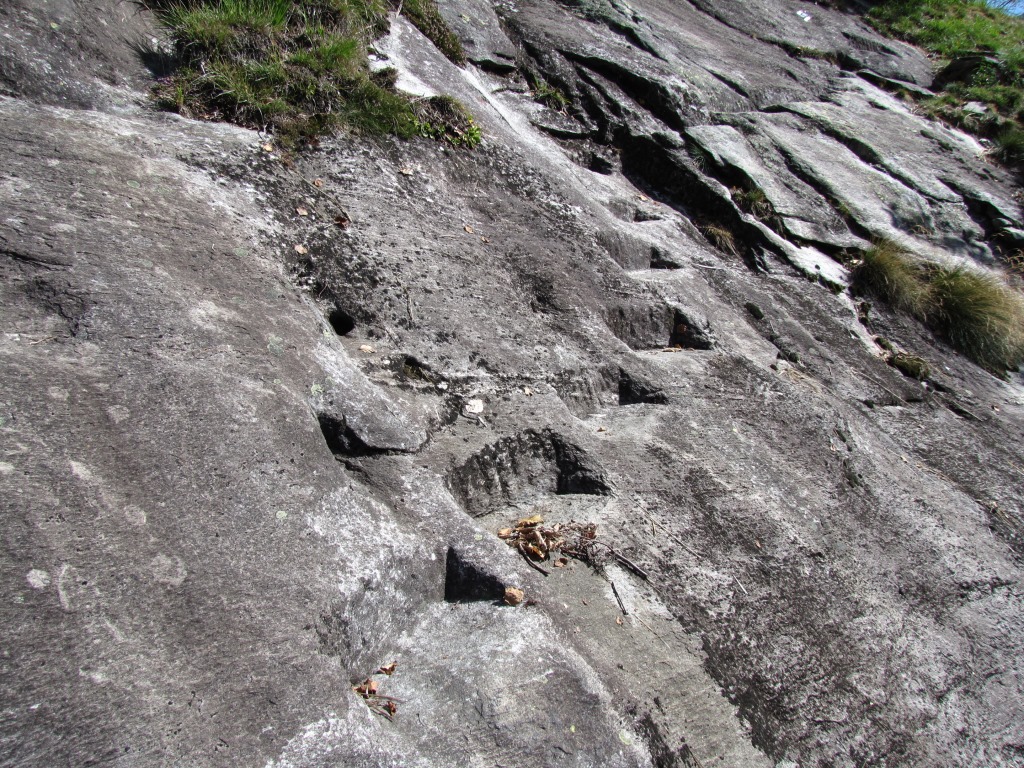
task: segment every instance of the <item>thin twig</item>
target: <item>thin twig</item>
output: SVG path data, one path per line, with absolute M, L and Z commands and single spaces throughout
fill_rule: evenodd
M 684 543 L 663 525 L 657 522 L 639 499 L 637 497 L 636 501 L 638 505 L 652 523 L 663 530 L 666 535 L 686 551 L 696 557 L 700 557 L 700 555 Z
M 625 616 L 630 615 L 625 607 L 614 582 L 610 581 L 611 588 L 622 613 Z
M 749 594 L 746 589 L 743 585 L 739 580 L 739 579 L 734 576 L 732 578 L 744 593 L 745 595 L 749 596 Z
M 517 548 L 517 549 L 529 565 L 541 573 L 546 576 L 550 576 L 550 572 L 545 569 L 531 559 L 527 553 L 521 549 Z
M 614 558 L 622 565 L 626 568 L 645 581 L 650 581 L 650 578 L 646 571 L 610 546 L 605 545 Z
M 415 320 L 413 312 L 412 303 L 410 295 L 408 289 L 403 286 L 403 291 L 405 295 L 407 313 L 409 322 L 411 327 L 415 327 Z
M 670 649 L 669 645 L 662 635 L 660 635 L 648 624 L 638 615 L 633 616 L 658 639 L 668 648 Z

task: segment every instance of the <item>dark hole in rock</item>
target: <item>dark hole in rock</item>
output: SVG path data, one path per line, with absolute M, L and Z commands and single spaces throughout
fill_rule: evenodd
M 340 336 L 346 336 L 354 330 L 356 325 L 355 320 L 350 314 L 339 308 L 335 307 L 328 315 L 328 321 L 335 333 Z
M 505 585 L 493 575 L 484 572 L 462 558 L 454 548 L 449 548 L 446 557 L 446 572 L 444 594 L 444 601 L 449 602 L 498 601 L 504 596 Z
M 662 391 L 650 383 L 635 378 L 623 370 L 620 370 L 618 389 L 619 406 L 642 404 L 655 404 L 662 405 L 667 403 L 668 399 Z
M 668 346 L 689 349 L 710 350 L 713 345 L 708 326 L 702 327 L 692 321 L 684 314 L 676 309 L 674 316 L 674 320 Z
M 326 443 L 335 456 L 351 458 L 370 456 L 386 452 L 368 446 L 348 425 L 343 417 L 332 413 L 320 413 L 317 418 Z
M 481 516 L 507 505 L 531 500 L 552 494 L 609 495 L 611 487 L 604 473 L 584 451 L 550 430 L 540 431 L 528 430 L 522 433 L 502 439 L 482 449 L 453 471 L 450 481 L 453 492 L 470 515 Z

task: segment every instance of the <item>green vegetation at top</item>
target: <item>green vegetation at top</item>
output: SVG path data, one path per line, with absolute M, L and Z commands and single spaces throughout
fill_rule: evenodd
M 274 130 L 287 144 L 342 128 L 369 134 L 391 134 L 406 138 L 422 135 L 472 147 L 480 140 L 479 130 L 459 103 L 447 97 L 415 101 L 395 90 L 395 70 L 371 72 L 368 61 L 368 46 L 388 30 L 388 7 L 383 0 L 142 0 L 167 30 L 174 46 L 176 71 L 157 86 L 156 95 L 160 105 L 191 117 L 232 122 L 243 126 Z M 460 44 L 440 17 L 433 0 L 407 0 L 400 7 L 452 59 L 463 61 Z
M 866 252 L 853 272 L 853 290 L 882 300 L 894 307 L 916 317 L 948 340 L 951 345 L 983 367 L 997 375 L 1016 369 L 1024 362 L 1024 297 L 994 275 L 959 266 L 950 268 L 921 262 L 905 249 L 890 241 L 880 241 Z
M 980 0 L 884 0 L 872 8 L 867 18 L 882 33 L 919 45 L 939 58 L 940 67 L 950 66 L 939 74 L 940 95 L 923 105 L 932 114 L 994 141 L 998 158 L 1009 164 L 1018 164 L 1024 161 L 1024 19 L 991 7 Z M 987 108 L 984 112 L 962 108 L 969 102 L 977 102 Z
M 911 42 L 945 58 L 952 58 L 966 53 L 984 51 L 993 53 L 1021 63 L 1021 45 L 1024 38 L 1024 20 L 993 8 L 979 0 L 886 0 L 874 6 L 867 16 L 879 30 L 892 36 Z

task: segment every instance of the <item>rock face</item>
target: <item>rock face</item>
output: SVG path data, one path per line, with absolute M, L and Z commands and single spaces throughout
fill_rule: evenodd
M 914 322 L 876 306 L 867 318 L 847 292 L 843 253 L 884 235 L 932 259 L 997 264 L 1000 233 L 1023 228 L 1013 183 L 973 139 L 921 118 L 892 89 L 929 87 L 929 63 L 914 49 L 877 37 L 857 17 L 796 0 L 586 2 L 445 0 L 440 10 L 465 41 L 471 64 L 457 69 L 402 19 L 377 48 L 418 94 L 453 93 L 478 117 L 485 141 L 473 152 L 428 143 L 337 137 L 286 163 L 254 132 L 157 113 L 147 103 L 147 65 L 159 66 L 151 19 L 115 0 L 15 0 L 0 7 L 0 318 L 0 508 L 3 514 L 2 765 L 537 766 L 1024 766 L 1024 614 L 1022 610 L 1024 381 L 991 377 Z M 533 568 L 495 533 L 535 513 L 550 523 L 595 523 L 602 565 Z M 874 333 L 927 360 L 933 373 L 926 387 L 884 363 Z M 522 73 L 564 94 L 561 112 L 535 102 Z M 372 674 L 385 698 L 353 690 Z M 507 587 L 524 591 L 520 606 L 504 603 Z

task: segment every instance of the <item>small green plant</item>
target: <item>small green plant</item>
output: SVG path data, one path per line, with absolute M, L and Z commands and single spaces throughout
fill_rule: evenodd
M 1008 268 L 1010 272 L 1015 278 L 1019 280 L 1024 277 L 1024 250 L 1018 249 L 1004 257 Z
M 533 97 L 535 101 L 557 112 L 565 113 L 570 103 L 569 98 L 559 89 L 542 80 L 539 79 L 533 91 Z
M 887 362 L 906 376 L 921 381 L 928 379 L 931 374 L 931 369 L 927 362 L 923 358 L 905 353 L 901 352 L 894 352 L 887 358 Z
M 754 186 L 749 189 L 732 188 L 730 192 L 734 201 L 739 208 L 752 215 L 759 220 L 766 221 L 775 216 L 774 208 L 763 191 L 758 187 Z
M 228 121 L 248 127 L 273 130 L 286 146 L 342 128 L 369 134 L 391 134 L 406 138 L 422 134 L 423 118 L 410 98 L 395 90 L 395 71 L 370 72 L 367 54 L 368 46 L 388 29 L 386 0 L 139 0 L 152 11 L 171 36 L 178 70 L 158 84 L 154 93 L 159 106 L 193 118 Z M 455 49 L 441 34 L 443 23 L 432 0 L 418 0 L 402 3 L 403 12 L 427 25 L 452 54 Z M 480 140 L 472 141 L 472 121 L 466 113 L 462 133 L 468 140 L 457 142 L 470 147 Z
M 993 140 L 993 155 L 1002 163 L 1013 166 L 1024 163 L 1024 129 L 1012 124 L 1005 127 Z
M 697 167 L 702 173 L 707 171 L 708 168 L 715 165 L 712 155 L 700 145 L 693 143 L 688 143 L 686 147 L 687 152 Z
M 453 145 L 473 148 L 478 145 L 481 139 L 480 129 L 463 105 L 451 96 L 439 96 L 427 99 L 416 106 L 416 131 L 421 136 L 447 142 Z
M 853 270 L 851 287 L 857 294 L 868 294 L 884 301 L 895 308 L 923 319 L 930 298 L 928 285 L 923 278 L 922 268 L 907 250 L 891 240 L 880 240 L 867 250 Z

